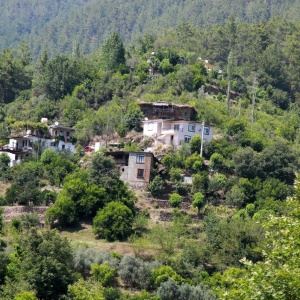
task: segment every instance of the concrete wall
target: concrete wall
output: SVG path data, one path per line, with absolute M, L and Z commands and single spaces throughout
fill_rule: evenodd
M 203 127 L 202 123 L 197 122 L 178 120 L 180 121 L 161 120 L 153 121 L 149 120 L 144 122 L 144 136 L 153 136 L 158 138 L 158 140 L 165 144 L 171 144 L 171 140 L 175 146 L 178 146 L 185 142 L 185 138 L 188 137 L 192 138 L 196 134 L 202 137 L 202 133 Z M 209 130 L 204 130 L 204 142 L 212 140 L 213 128 L 208 125 L 203 126 Z M 194 131 L 189 130 L 189 125 L 194 125 Z M 175 129 L 174 125 L 178 125 L 179 130 Z M 163 137 L 159 138 L 161 134 Z M 149 123 L 152 124 L 149 127 Z M 160 125 L 162 129 L 160 131 Z

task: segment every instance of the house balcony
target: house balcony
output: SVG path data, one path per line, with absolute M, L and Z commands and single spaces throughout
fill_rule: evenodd
M 166 127 L 163 127 L 162 130 L 162 134 L 176 134 L 178 132 L 183 132 L 183 128 Z
M 24 146 L 21 147 L 11 146 L 8 144 L 6 145 L 0 145 L 0 151 L 6 152 L 17 153 L 27 153 L 32 152 L 32 147 Z

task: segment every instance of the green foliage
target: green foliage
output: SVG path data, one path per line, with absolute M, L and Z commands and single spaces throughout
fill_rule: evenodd
M 67 94 L 71 94 L 75 86 L 79 85 L 84 75 L 83 65 L 80 64 L 78 60 L 71 59 L 64 55 L 60 55 L 48 60 L 42 68 L 40 68 L 38 76 L 35 81 L 35 86 L 38 90 L 40 94 L 45 94 L 50 99 L 54 100 L 58 100 L 64 98 Z
M 192 178 L 192 191 L 193 193 L 200 192 L 205 193 L 206 189 L 207 191 L 208 183 L 208 174 L 205 172 L 201 172 L 203 173 L 198 173 L 193 175 Z
M 93 264 L 91 267 L 91 272 L 93 277 L 95 281 L 99 282 L 101 285 L 105 287 L 113 285 L 115 282 L 115 269 L 109 267 L 107 262 L 105 262 L 105 263 L 101 265 Z
M 245 121 L 237 118 L 230 120 L 227 125 L 227 133 L 232 136 L 243 133 L 246 131 L 247 127 L 247 125 Z
M 60 238 L 58 231 L 44 231 L 40 233 L 34 231 L 27 236 L 22 238 L 19 248 L 15 253 L 15 258 L 14 263 L 17 268 L 15 271 L 15 279 L 20 280 L 24 280 L 28 282 L 36 293 L 37 298 L 48 299 L 46 298 L 52 299 L 64 294 L 66 294 L 68 285 L 73 283 L 73 276 L 70 267 L 72 260 L 72 250 L 70 244 L 65 238 Z
M 192 286 L 186 283 L 179 285 L 171 278 L 163 283 L 162 283 L 157 292 L 161 299 L 162 300 L 181 299 L 179 300 L 205 299 L 212 300 L 216 299 L 211 293 L 208 287 L 201 285 L 203 284 L 199 284 L 196 286 Z
M 182 180 L 182 170 L 178 168 L 174 168 L 172 167 L 169 172 L 170 178 L 173 183 L 177 182 Z
M 115 162 L 112 157 L 106 157 L 101 153 L 95 153 L 97 154 L 93 157 L 91 166 L 89 170 L 89 174 L 91 182 L 101 186 L 101 187 L 108 188 L 117 185 L 119 182 L 119 177 L 120 175 L 116 167 Z
M 143 117 L 143 113 L 142 113 L 140 108 L 139 105 L 135 104 L 132 103 L 129 107 L 127 111 L 124 116 L 125 124 L 125 126 L 127 130 L 131 130 L 133 129 L 139 132 L 142 131 L 141 124 L 141 122 Z
M 147 185 L 147 191 L 149 191 L 150 192 L 152 196 L 157 197 L 161 196 L 164 190 L 164 182 L 162 178 L 158 175 L 156 176 L 155 176 L 153 180 Z
M 173 195 L 172 193 L 169 199 L 169 203 L 172 207 L 176 208 L 179 207 L 179 206 L 182 202 L 182 197 L 178 194 L 177 193 L 173 193 Z
M 240 208 L 244 205 L 246 196 L 245 195 L 243 191 L 238 185 L 234 185 L 231 189 L 231 190 L 227 192 L 226 197 L 226 202 L 229 204 L 236 206 Z
M 154 268 L 152 271 L 152 274 L 155 286 L 158 287 L 164 282 L 171 278 L 177 283 L 181 283 L 184 281 L 182 277 L 175 272 L 170 266 L 162 266 L 158 268 Z
M 200 210 L 205 204 L 204 200 L 205 196 L 200 192 L 197 192 L 193 195 L 193 199 L 192 204 L 195 208 L 196 206 L 198 210 L 198 217 L 200 213 Z
M 110 71 L 114 71 L 118 70 L 121 71 L 125 66 L 125 48 L 121 39 L 117 32 L 113 32 L 110 37 L 106 40 L 102 48 L 102 62 L 105 69 Z
M 204 160 L 199 154 L 195 152 L 190 156 L 186 158 L 185 163 L 185 168 L 190 171 L 194 172 L 198 172 L 202 170 L 203 168 L 203 164 Z
M 216 192 L 220 190 L 225 188 L 226 187 L 227 179 L 225 175 L 223 174 L 215 174 L 211 179 L 209 182 L 208 191 L 211 192 Z
M 184 158 L 183 158 L 178 154 L 168 154 L 164 156 L 162 160 L 163 165 L 170 169 L 171 167 L 176 168 L 183 168 L 184 166 Z
M 160 266 L 161 264 L 158 262 L 148 262 L 141 260 L 141 259 L 131 255 L 125 255 L 122 259 L 120 263 L 120 267 L 119 274 L 121 279 L 128 285 L 142 289 L 148 289 L 152 288 L 153 284 L 152 269 Z
M 265 249 L 265 258 L 263 262 L 258 263 L 254 263 L 246 259 L 242 259 L 242 263 L 247 267 L 247 271 L 238 277 L 233 275 L 228 288 L 222 290 L 222 294 L 226 293 L 226 297 L 257 298 L 257 297 L 268 298 L 298 299 L 299 288 L 297 283 L 299 276 L 298 263 L 295 246 L 298 238 L 299 223 L 296 219 L 299 211 L 299 205 L 296 200 L 290 200 L 288 204 L 291 210 L 288 216 L 271 218 L 265 225 L 267 232 L 267 243 Z
M 89 281 L 84 281 L 83 279 L 79 279 L 77 282 L 72 285 L 68 285 L 68 295 L 70 299 L 75 300 L 104 300 L 106 299 L 103 294 L 103 287 L 99 284 Z
M 191 152 L 192 153 L 200 153 L 201 145 L 201 139 L 200 135 L 195 134 L 190 141 L 189 146 L 190 144 Z
M 210 158 L 210 165 L 212 168 L 212 169 L 217 171 L 222 170 L 222 169 L 224 166 L 225 162 L 224 158 L 221 154 L 217 153 L 213 153 L 211 157 Z
M 133 215 L 131 210 L 123 204 L 119 202 L 111 202 L 105 206 L 102 210 L 98 211 L 97 215 L 93 220 L 93 230 L 95 234 L 106 239 L 110 241 L 119 240 L 123 240 L 127 238 L 132 232 Z
M 36 297 L 34 292 L 29 292 L 25 291 L 25 292 L 18 293 L 15 297 L 14 300 L 38 300 L 38 298 Z
M 66 226 L 70 224 L 72 224 L 77 221 L 77 216 L 75 204 L 69 197 L 65 196 L 59 196 L 57 200 L 54 205 L 49 208 L 46 213 L 45 220 L 46 218 L 46 223 L 52 225 L 56 222 L 58 222 L 58 224 L 62 226 Z
M 159 65 L 159 70 L 163 75 L 167 75 L 169 73 L 173 72 L 174 69 L 172 64 L 170 63 L 169 59 L 165 58 L 166 59 L 163 59 Z
M 211 262 L 215 262 L 219 269 L 224 269 L 228 266 L 239 266 L 239 260 L 244 257 L 245 257 L 254 261 L 262 260 L 261 251 L 259 246 L 264 238 L 264 232 L 262 227 L 254 221 L 248 218 L 242 218 L 222 219 L 212 215 L 210 215 L 204 218 L 204 228 L 208 242 L 208 254 L 211 258 Z

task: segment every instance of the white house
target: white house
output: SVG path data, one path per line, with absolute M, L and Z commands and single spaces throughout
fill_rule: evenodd
M 179 146 L 184 143 L 189 143 L 192 137 L 197 134 L 202 138 L 203 136 L 203 142 L 212 140 L 212 126 L 203 123 L 192 121 L 181 120 L 167 119 L 157 119 L 155 120 L 147 120 L 143 121 L 143 135 L 146 136 L 153 137 L 164 144 L 172 144 L 178 147 Z
M 6 153 L 10 158 L 10 165 L 11 167 L 20 162 L 34 150 L 33 145 L 35 144 L 43 150 L 47 149 L 51 149 L 55 151 L 64 150 L 68 150 L 72 153 L 76 152 L 75 151 L 75 146 L 72 142 L 72 135 L 75 130 L 71 128 L 56 124 L 49 126 L 49 133 L 43 136 L 40 136 L 31 134 L 31 130 L 28 130 L 25 135 L 21 134 L 17 135 L 13 134 L 12 138 L 9 139 L 9 143 L 5 145 L 0 145 L 0 153 Z

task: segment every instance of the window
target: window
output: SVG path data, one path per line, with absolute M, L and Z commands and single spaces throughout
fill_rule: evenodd
M 185 143 L 189 143 L 191 139 L 191 136 L 187 136 L 187 134 L 184 138 L 184 141 Z
M 62 145 L 62 150 L 66 149 L 65 148 L 65 145 Z
M 68 130 L 66 133 L 67 138 L 70 134 L 70 132 Z
M 174 130 L 177 131 L 179 131 L 179 124 L 175 124 L 174 126 Z
M 189 124 L 188 127 L 188 131 L 193 132 L 195 132 L 195 125 L 193 124 Z
M 153 129 L 153 123 L 148 123 L 147 129 L 149 130 L 147 131 L 152 131 Z
M 209 127 L 204 127 L 204 133 L 205 135 L 209 135 Z
M 144 169 L 138 169 L 137 172 L 137 178 L 144 178 Z
M 145 155 L 141 154 L 137 154 L 136 161 L 136 163 L 144 163 Z

